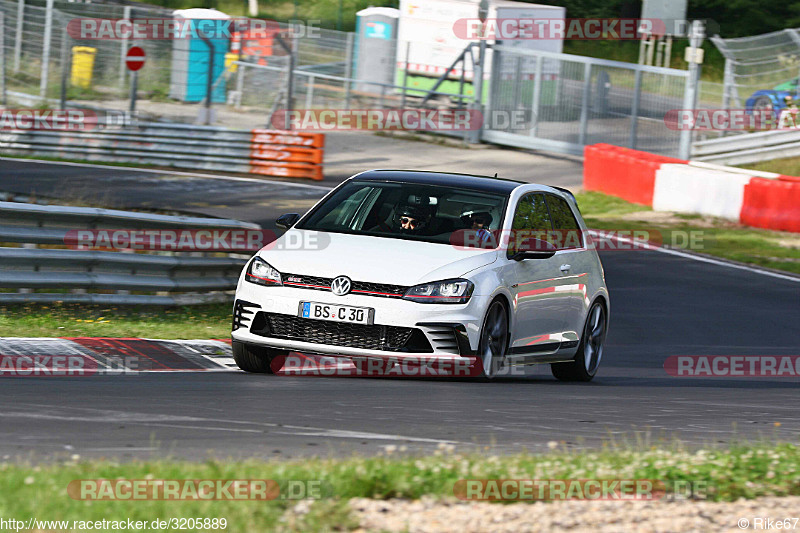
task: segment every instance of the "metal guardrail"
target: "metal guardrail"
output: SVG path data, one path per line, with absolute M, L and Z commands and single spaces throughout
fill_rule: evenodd
M 311 134 L 270 130 L 237 130 L 215 127 L 176 124 L 141 123 L 124 128 L 100 128 L 75 131 L 7 130 L 0 133 L 0 151 L 5 154 L 27 154 L 104 162 L 139 163 L 192 169 L 247 173 L 271 176 L 322 179 L 322 168 L 324 136 L 318 133 Z
M 800 130 L 776 130 L 723 137 L 693 143 L 692 156 L 694 160 L 730 165 L 754 163 L 775 159 L 800 156 Z
M 156 305 L 179 305 L 231 300 L 227 291 L 234 290 L 240 273 L 252 251 L 245 249 L 206 256 L 206 252 L 170 252 L 136 253 L 132 250 L 104 251 L 67 248 L 69 231 L 93 229 L 162 230 L 261 230 L 259 225 L 235 220 L 162 215 L 95 208 L 40 205 L 0 202 L 0 292 L 0 303 L 43 302 L 91 303 L 123 305 L 141 304 Z M 20 243 L 22 247 L 12 247 L 10 243 Z

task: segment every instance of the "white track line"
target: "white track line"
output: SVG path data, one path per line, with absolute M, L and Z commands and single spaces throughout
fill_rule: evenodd
M 613 236 L 603 235 L 601 230 L 589 230 L 590 233 L 599 238 L 614 239 L 627 244 L 633 244 L 640 247 L 646 246 L 650 250 L 693 260 L 746 271 L 771 277 L 791 281 L 800 284 L 800 277 L 791 276 L 778 273 L 732 262 L 718 260 L 704 256 L 652 245 L 644 244 L 640 241 L 619 236 Z
M 286 181 L 277 181 L 266 178 L 262 179 L 211 174 L 205 174 L 168 170 L 163 170 L 133 167 L 71 162 L 64 162 L 33 159 L 23 159 L 8 157 L 0 157 L 0 160 L 4 160 L 22 162 L 29 162 L 45 164 L 73 166 L 95 168 L 101 168 L 117 170 L 124 170 L 149 173 L 162 174 L 166 173 L 178 176 L 204 178 L 247 182 L 260 183 L 281 184 L 289 186 L 319 189 L 328 191 L 333 187 L 297 183 Z

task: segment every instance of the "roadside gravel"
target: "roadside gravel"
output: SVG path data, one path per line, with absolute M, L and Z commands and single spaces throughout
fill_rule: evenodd
M 800 516 L 800 497 L 767 497 L 733 502 L 665 501 L 643 502 L 595 501 L 573 501 L 518 503 L 508 505 L 427 498 L 415 501 L 356 499 L 350 500 L 350 506 L 363 532 L 381 531 L 417 533 L 464 532 L 527 532 L 564 531 L 586 533 L 609 533 L 632 532 L 668 533 L 700 532 L 704 533 L 754 531 L 757 517 L 774 519 L 774 520 Z M 794 521 L 790 521 L 788 530 L 800 530 L 800 521 L 792 528 Z M 739 527 L 739 519 L 749 520 L 746 528 Z M 764 522 L 758 529 L 766 529 Z

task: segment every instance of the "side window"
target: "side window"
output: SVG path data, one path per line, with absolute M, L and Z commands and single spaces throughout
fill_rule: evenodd
M 512 257 L 521 243 L 528 238 L 537 238 L 547 240 L 547 234 L 551 232 L 552 225 L 544 195 L 540 193 L 532 193 L 524 196 L 519 200 L 514 215 L 508 249 L 507 256 Z
M 555 232 L 554 236 L 557 242 L 552 242 L 560 249 L 568 249 L 579 248 L 583 246 L 583 237 L 581 234 L 580 227 L 577 222 L 568 203 L 565 199 L 549 194 L 546 197 Z

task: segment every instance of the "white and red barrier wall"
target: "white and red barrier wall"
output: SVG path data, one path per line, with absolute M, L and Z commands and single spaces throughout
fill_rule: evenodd
M 631 202 L 652 206 L 655 210 L 708 215 L 734 220 L 749 226 L 783 231 L 800 232 L 800 177 L 795 177 L 697 162 L 685 161 L 607 144 L 585 146 L 584 171 L 584 189 L 616 196 Z

